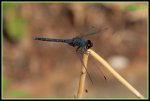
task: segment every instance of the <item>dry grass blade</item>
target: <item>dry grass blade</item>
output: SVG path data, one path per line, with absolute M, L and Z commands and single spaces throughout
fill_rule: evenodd
M 105 60 L 92 50 L 90 48 L 88 51 L 90 55 L 91 55 L 103 65 L 104 65 L 105 68 L 111 72 L 116 79 L 120 81 L 120 83 L 121 83 L 126 87 L 134 94 L 139 98 L 143 99 L 145 97 L 142 95 L 132 86 L 121 76 L 108 64 Z
M 83 65 L 82 65 L 80 78 L 78 91 L 77 92 L 77 96 L 76 94 L 75 98 L 81 98 L 84 91 L 84 87 L 86 75 L 87 72 L 86 72 L 88 60 L 89 53 L 88 52 L 84 54 L 83 57 Z

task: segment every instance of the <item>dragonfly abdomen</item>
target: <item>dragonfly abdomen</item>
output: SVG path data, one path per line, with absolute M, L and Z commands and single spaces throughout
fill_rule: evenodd
M 38 38 L 34 38 L 34 40 L 46 41 L 55 42 L 65 42 L 67 40 L 63 39 L 58 39 L 46 38 L 42 38 L 36 37 Z

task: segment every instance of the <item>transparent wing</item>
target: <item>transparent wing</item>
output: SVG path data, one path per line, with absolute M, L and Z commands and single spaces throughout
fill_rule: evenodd
M 86 36 L 97 34 L 102 32 L 108 29 L 108 27 L 104 27 L 100 29 L 95 28 L 97 27 L 91 27 L 93 28 L 89 28 L 91 29 L 89 30 L 85 33 L 81 35 L 77 36 L 80 37 L 88 37 Z

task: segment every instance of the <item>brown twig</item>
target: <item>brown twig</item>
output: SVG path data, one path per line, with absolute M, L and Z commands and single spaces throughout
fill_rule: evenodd
M 126 87 L 135 95 L 139 98 L 143 99 L 145 97 L 142 95 L 132 86 L 121 76 L 108 64 L 105 60 L 92 50 L 90 48 L 88 51 L 90 55 L 91 55 L 102 64 L 103 64 L 105 68 L 106 68 L 113 74 L 115 78 L 119 80 L 120 82 L 121 83 Z
M 78 91 L 77 92 L 77 96 L 76 94 L 75 98 L 81 98 L 82 95 L 84 91 L 84 87 L 86 75 L 86 72 L 88 60 L 89 53 L 88 52 L 84 54 L 83 55 L 83 64 L 81 70 L 80 78 Z

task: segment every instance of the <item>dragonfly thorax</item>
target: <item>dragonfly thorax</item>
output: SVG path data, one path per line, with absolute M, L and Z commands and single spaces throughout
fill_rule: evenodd
M 85 39 L 81 38 L 80 38 L 76 37 L 78 38 L 73 38 L 71 42 L 69 43 L 70 45 L 76 47 L 74 46 L 82 47 L 86 47 L 87 43 L 87 41 Z
M 93 43 L 89 40 L 85 40 L 84 38 L 80 38 L 76 37 L 78 38 L 73 38 L 71 42 L 70 40 L 69 46 L 70 45 L 74 47 L 76 46 L 81 47 L 87 49 L 91 48 L 93 45 Z

